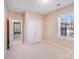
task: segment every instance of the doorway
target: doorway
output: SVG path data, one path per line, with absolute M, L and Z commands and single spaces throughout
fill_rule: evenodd
M 22 34 L 23 36 L 22 27 L 22 20 L 12 20 L 12 26 L 13 30 L 12 28 L 13 32 L 13 46 L 15 46 L 19 44 L 23 43 L 23 39 Z
M 22 27 L 22 20 L 13 20 L 8 18 L 7 21 L 7 49 L 9 49 L 17 45 L 17 43 L 22 43 L 23 41 L 23 39 L 22 34 L 23 36 Z

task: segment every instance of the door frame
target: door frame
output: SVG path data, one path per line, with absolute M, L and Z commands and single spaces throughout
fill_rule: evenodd
M 10 26 L 9 30 L 9 34 L 10 44 L 9 45 L 11 49 L 13 46 L 13 38 L 14 40 L 13 35 L 14 37 L 13 32 L 13 23 L 16 22 L 21 22 L 21 41 L 23 41 L 23 31 L 22 26 L 23 28 L 22 21 L 23 20 L 20 20 L 16 19 L 18 20 L 13 20 L 11 17 L 9 21 L 10 21 L 9 24 L 9 28 Z
M 23 41 L 23 29 L 22 20 L 17 20 L 19 19 L 15 20 L 12 20 L 12 26 L 13 28 L 13 23 L 16 22 L 21 22 L 21 41 Z

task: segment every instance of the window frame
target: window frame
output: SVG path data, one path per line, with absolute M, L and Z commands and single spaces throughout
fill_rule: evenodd
M 69 39 L 69 40 L 73 40 L 74 37 L 70 37 L 68 36 L 68 30 L 67 30 L 67 36 L 63 36 L 61 35 L 61 29 L 60 28 L 62 27 L 61 25 L 61 17 L 63 17 L 63 16 L 60 16 L 58 17 L 58 30 L 59 32 L 58 32 L 58 35 L 60 38 L 63 38 L 63 39 Z M 66 16 L 65 14 L 64 16 Z M 64 26 L 63 27 L 64 27 Z

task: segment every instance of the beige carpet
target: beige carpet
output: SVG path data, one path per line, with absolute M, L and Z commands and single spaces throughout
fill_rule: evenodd
M 41 42 L 33 44 L 28 44 L 18 43 L 13 46 L 13 48 L 7 51 L 7 56 L 6 54 L 5 59 L 73 59 L 73 55 L 72 54 L 68 54 L 68 51 L 55 45 L 55 44 L 52 45 L 45 41 Z

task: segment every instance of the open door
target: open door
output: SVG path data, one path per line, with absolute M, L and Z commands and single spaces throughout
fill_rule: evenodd
M 9 33 L 9 19 L 7 19 L 7 48 L 8 50 L 10 48 L 9 43 L 10 45 Z
M 13 48 L 12 47 L 13 35 L 13 24 L 11 19 L 9 18 L 7 18 L 7 49 Z
M 11 19 L 7 18 L 7 49 L 13 48 L 12 47 L 13 35 L 13 24 Z

